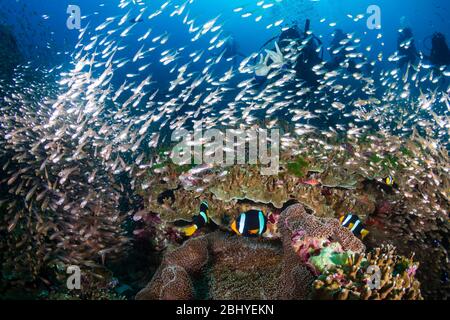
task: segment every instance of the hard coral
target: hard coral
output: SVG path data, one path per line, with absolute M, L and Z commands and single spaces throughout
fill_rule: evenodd
M 305 299 L 309 297 L 314 276 L 306 264 L 300 259 L 292 245 L 292 239 L 300 234 L 310 237 L 331 237 L 344 248 L 360 252 L 364 251 L 364 245 L 346 229 L 341 227 L 337 220 L 323 219 L 308 214 L 302 205 L 296 204 L 283 211 L 279 219 L 279 225 L 281 236 L 281 242 L 261 239 L 249 239 L 227 234 L 220 231 L 189 240 L 182 246 L 166 254 L 160 267 L 149 284 L 135 298 L 140 299 L 191 299 L 198 296 L 215 299 Z M 204 283 L 203 289 L 197 287 L 200 278 L 200 283 Z
M 314 281 L 313 288 L 313 298 L 318 299 L 331 299 L 344 300 L 351 299 L 374 300 L 421 300 L 420 283 L 415 277 L 418 264 L 414 262 L 412 257 L 408 258 L 396 255 L 394 246 L 384 246 L 373 251 L 367 254 L 356 254 L 350 260 L 348 264 L 344 263 L 340 265 L 336 265 L 328 269 Z
M 163 220 L 172 221 L 179 219 L 190 220 L 200 199 L 209 199 L 217 210 L 212 210 L 213 220 L 220 225 L 224 217 L 234 215 L 238 202 L 245 201 L 281 208 L 289 201 L 295 200 L 313 210 L 315 216 L 334 218 L 351 212 L 358 215 L 370 233 L 364 242 L 371 248 L 386 244 L 394 244 L 401 255 L 416 252 L 416 259 L 422 264 L 417 276 L 422 283 L 422 292 L 426 298 L 448 297 L 450 290 L 448 258 L 448 245 L 449 225 L 448 221 L 450 180 L 447 171 L 449 159 L 446 150 L 435 149 L 416 132 L 406 139 L 380 132 L 370 136 L 342 141 L 327 140 L 328 148 L 318 148 L 313 137 L 308 136 L 292 141 L 297 151 L 283 150 L 280 156 L 280 171 L 278 176 L 262 176 L 257 166 L 233 166 L 220 171 L 214 179 L 209 179 L 197 189 L 185 189 L 173 181 L 174 174 L 160 175 L 154 178 L 158 181 L 171 181 L 142 194 L 145 199 L 150 199 L 148 206 L 152 211 L 160 213 Z M 161 205 L 156 200 L 159 194 L 165 190 L 164 185 L 176 186 L 179 199 L 176 204 Z M 295 163 L 300 156 L 308 162 L 307 176 L 300 178 L 289 172 L 288 163 Z M 385 179 L 389 174 L 395 179 L 395 185 L 386 186 Z M 434 258 L 429 260 L 430 249 Z

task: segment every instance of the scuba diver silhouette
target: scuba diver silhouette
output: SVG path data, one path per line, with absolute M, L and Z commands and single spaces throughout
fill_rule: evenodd
M 320 76 L 315 73 L 313 69 L 314 66 L 320 64 L 323 60 L 323 48 L 321 51 L 321 57 L 318 50 L 318 49 L 322 44 L 321 40 L 310 31 L 310 21 L 311 20 L 307 19 L 305 25 L 302 41 L 303 48 L 300 54 L 297 59 L 295 67 L 296 72 L 298 77 L 306 82 L 309 86 L 313 87 L 317 87 L 319 83 Z
M 342 41 L 346 40 L 348 36 L 344 33 L 342 29 L 336 29 L 334 33 L 334 36 L 330 44 L 329 51 L 330 57 L 331 55 L 331 60 L 327 64 L 328 69 L 334 69 L 339 67 L 341 63 L 345 62 L 346 56 L 345 50 L 342 50 Z
M 272 38 L 265 42 L 261 49 L 261 50 L 274 40 L 278 39 L 276 45 L 276 49 L 280 52 L 289 46 L 292 42 L 296 42 L 301 49 L 293 67 L 298 77 L 306 82 L 308 86 L 317 87 L 320 77 L 314 72 L 313 67 L 323 61 L 323 50 L 321 50 L 321 56 L 318 49 L 322 44 L 321 40 L 310 31 L 310 21 L 308 18 L 305 23 L 303 34 L 296 25 L 292 26 L 285 30 L 279 35 Z M 267 74 L 267 57 L 265 61 L 262 56 L 256 72 L 257 77 L 261 82 Z
M 435 32 L 432 37 L 432 46 L 431 50 L 430 55 L 426 57 L 435 67 L 445 66 L 450 64 L 450 51 L 445 38 L 444 34 L 439 32 Z
M 413 34 L 411 28 L 407 27 L 401 30 L 400 30 L 398 35 L 397 42 L 397 50 L 399 54 L 400 58 L 398 62 L 399 69 L 409 64 L 413 65 L 419 56 L 416 48 Z
M 231 36 L 228 36 L 226 41 L 224 45 L 224 51 L 225 49 L 224 57 L 225 59 L 229 59 L 233 60 L 234 65 L 236 66 L 238 57 L 244 58 L 247 56 L 239 52 L 239 48 L 237 43 L 234 37 L 230 35 Z

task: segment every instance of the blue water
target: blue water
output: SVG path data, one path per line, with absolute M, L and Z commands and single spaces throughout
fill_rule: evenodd
M 373 52 L 378 53 L 381 49 L 389 55 L 396 49 L 397 30 L 402 27 L 401 18 L 413 29 L 418 49 L 427 53 L 430 47 L 429 36 L 438 30 L 450 38 L 450 2 L 446 0 L 417 0 L 403 1 L 381 0 L 336 0 L 300 1 L 284 0 L 284 3 L 297 3 L 289 16 L 276 17 L 268 14 L 270 9 L 264 12 L 264 18 L 258 23 L 253 20 L 258 14 L 255 0 L 196 0 L 191 7 L 190 16 L 196 18 L 196 24 L 207 21 L 219 15 L 221 21 L 225 21 L 224 30 L 235 38 L 240 52 L 247 54 L 257 51 L 265 41 L 279 34 L 281 27 L 265 28 L 268 23 L 281 19 L 288 21 L 297 21 L 302 29 L 306 17 L 312 20 L 312 30 L 323 39 L 325 44 L 329 43 L 333 28 L 328 24 L 336 21 L 337 27 L 362 38 L 364 43 L 373 45 Z M 71 52 L 78 39 L 79 30 L 69 30 L 66 26 L 67 15 L 66 10 L 69 4 L 80 5 L 82 17 L 82 28 L 87 25 L 96 26 L 103 22 L 106 17 L 126 14 L 132 5 L 123 10 L 117 7 L 118 1 L 78 0 L 0 0 L 0 22 L 11 25 L 26 57 L 33 58 L 34 62 L 49 64 L 65 60 L 60 57 L 64 51 Z M 153 36 L 166 31 L 171 34 L 168 46 L 174 48 L 188 45 L 193 51 L 208 46 L 203 39 L 195 43 L 190 42 L 191 36 L 181 24 L 181 19 L 170 19 L 167 12 L 149 22 L 145 18 L 165 1 L 147 1 L 149 7 L 144 16 L 144 21 L 134 28 L 132 33 L 127 39 L 128 50 L 133 53 L 140 47 L 133 47 L 133 42 L 129 38 L 141 36 L 151 24 Z M 381 10 L 381 30 L 369 30 L 366 26 L 366 17 L 355 23 L 347 15 L 365 14 L 369 5 L 378 5 Z M 242 19 L 239 13 L 234 13 L 233 8 L 253 3 L 247 11 L 253 12 L 253 17 Z M 384 36 L 380 39 L 376 39 L 379 33 Z M 172 3 L 182 3 L 185 1 L 177 0 Z M 327 20 L 323 23 L 318 22 L 323 18 Z M 138 9 L 134 9 L 136 17 Z M 159 52 L 155 50 L 155 58 Z M 49 19 L 44 19 L 45 14 Z

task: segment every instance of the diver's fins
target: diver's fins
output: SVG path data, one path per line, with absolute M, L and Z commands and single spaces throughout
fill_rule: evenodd
M 310 19 L 306 19 L 305 23 L 305 27 L 304 31 L 306 35 L 310 30 L 310 23 L 311 23 Z
M 186 227 L 183 229 L 183 233 L 187 236 L 189 237 L 191 236 L 197 231 L 198 227 L 194 224 L 193 225 Z

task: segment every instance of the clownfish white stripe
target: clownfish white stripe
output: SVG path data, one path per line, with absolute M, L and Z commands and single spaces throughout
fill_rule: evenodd
M 342 225 L 344 225 L 344 226 L 349 222 L 352 217 L 352 215 L 350 214 L 348 215 L 347 216 L 343 222 Z
M 260 210 L 259 215 L 259 234 L 261 235 L 264 228 L 264 217 L 262 212 Z
M 351 231 L 353 232 L 360 223 L 359 219 L 357 222 L 356 220 L 356 222 L 352 228 Z
M 241 214 L 239 225 L 239 233 L 242 234 L 244 233 L 245 222 L 246 220 L 246 216 L 245 214 Z

